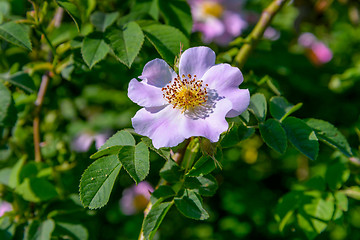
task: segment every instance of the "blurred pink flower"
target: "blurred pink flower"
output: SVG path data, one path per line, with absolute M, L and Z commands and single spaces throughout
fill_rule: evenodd
M 87 152 L 92 144 L 95 140 L 95 145 L 96 149 L 99 149 L 106 141 L 110 136 L 111 135 L 111 131 L 105 131 L 105 132 L 94 134 L 86 132 L 80 133 L 72 142 L 72 149 L 77 152 Z
M 0 203 L 0 217 L 2 217 L 5 213 L 13 210 L 12 205 L 9 203 L 5 201 L 4 201 Z
M 206 43 L 214 42 L 220 45 L 225 46 L 236 37 L 240 35 L 243 30 L 249 25 L 241 16 L 242 6 L 245 1 L 241 0 L 187 0 L 191 8 L 194 23 L 193 28 L 193 32 L 199 31 L 203 33 L 203 41 Z
M 308 33 L 302 33 L 298 39 L 298 41 L 299 45 L 303 46 L 307 50 L 306 54 L 312 63 L 319 66 L 328 62 L 332 59 L 333 55 L 331 49 L 328 48 L 324 43 L 320 41 L 311 33 L 306 32 Z
M 134 185 L 131 187 L 127 188 L 123 191 L 123 195 L 121 199 L 120 200 L 120 207 L 122 211 L 125 215 L 132 215 L 140 212 L 144 210 L 146 207 L 150 199 L 151 194 L 150 194 L 154 189 L 148 182 L 144 181 L 142 183 L 141 181 L 138 185 Z

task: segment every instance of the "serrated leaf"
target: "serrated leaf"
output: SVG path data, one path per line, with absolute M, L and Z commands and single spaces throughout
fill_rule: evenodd
M 314 131 L 302 120 L 294 117 L 288 117 L 281 123 L 286 131 L 289 141 L 301 152 L 314 161 L 317 157 L 319 149 L 319 143 Z
M 118 157 L 120 161 L 123 165 L 125 169 L 134 180 L 137 184 L 144 179 L 148 175 L 150 166 L 149 159 L 149 151 L 145 143 L 141 142 L 140 143 L 135 146 L 136 147 L 130 146 L 125 146 L 119 151 L 118 156 Z
M 178 165 L 171 159 L 169 159 L 164 165 L 162 169 L 160 171 L 160 173 L 159 173 L 162 178 L 170 183 L 177 183 L 181 177 L 183 173 Z
M 185 188 L 197 190 L 200 195 L 205 196 L 212 196 L 215 194 L 218 187 L 218 184 L 216 180 L 213 176 L 209 174 L 210 175 L 195 177 L 186 177 L 184 185 Z
M 144 39 L 144 35 L 139 25 L 135 22 L 129 22 L 120 29 L 118 28 L 112 28 L 105 32 L 106 40 L 110 47 L 113 51 L 117 59 L 124 64 L 129 68 L 130 68 L 132 64 L 139 52 L 142 46 Z
M 115 182 L 117 176 L 122 166 L 121 162 L 118 160 L 117 155 L 109 155 L 111 156 L 106 156 L 99 159 L 94 162 L 86 169 L 81 178 L 80 187 L 80 199 L 84 207 L 88 207 L 92 209 L 103 207 L 108 201 L 110 197 L 111 191 Z
M 216 167 L 214 159 L 208 156 L 202 156 L 194 165 L 190 171 L 186 174 L 187 176 L 192 177 L 203 176 L 208 174 L 212 172 Z
M 135 139 L 128 131 L 122 130 L 120 131 L 119 131 L 107 140 L 104 145 L 101 146 L 97 152 L 90 156 L 91 159 L 94 159 L 107 155 L 117 154 L 122 147 L 123 146 L 135 146 Z
M 187 189 L 185 189 L 183 195 L 180 197 L 174 198 L 175 205 L 180 212 L 185 216 L 189 218 L 199 220 L 203 220 L 209 218 L 209 215 L 203 206 L 201 197 L 193 190 Z
M 90 17 L 90 20 L 91 22 L 98 30 L 103 32 L 116 21 L 119 16 L 119 13 L 117 12 L 109 13 L 105 13 L 97 11 L 98 12 L 94 12 Z
M 266 99 L 264 95 L 260 93 L 255 93 L 257 94 L 252 95 L 250 99 L 250 102 L 249 109 L 255 116 L 259 122 L 264 122 L 266 117 L 267 109 L 267 104 Z
M 52 184 L 47 180 L 43 178 L 25 178 L 23 182 L 15 188 L 15 192 L 20 195 L 26 200 L 32 202 L 38 202 L 47 201 L 56 197 L 58 194 L 56 190 L 54 185 Z
M 187 2 L 183 1 L 173 0 L 159 0 L 159 6 L 162 13 L 167 24 L 176 27 L 188 36 L 190 35 L 192 28 L 192 18 L 191 11 L 190 7 Z
M 5 85 L 1 82 L 0 83 L 0 126 L 13 126 L 15 123 L 17 119 L 17 111 L 15 107 L 13 99 L 11 95 L 11 93 Z
M 29 240 L 47 240 L 51 239 L 51 235 L 55 228 L 55 224 L 53 220 L 51 219 L 47 219 L 46 221 L 40 222 L 36 220 L 32 221 L 29 226 L 26 232 L 25 237 L 24 239 Z
M 347 181 L 350 176 L 350 169 L 343 163 L 339 162 L 328 166 L 327 169 L 325 177 L 326 181 L 328 184 L 330 189 L 332 190 L 336 190 L 341 188 L 343 184 Z
M 32 51 L 32 48 L 29 35 L 29 31 L 23 26 L 14 22 L 6 22 L 8 23 L 1 24 L 0 27 L 0 38 L 4 39 L 4 40 L 23 48 L 28 49 L 26 50 Z
M 143 222 L 143 233 L 144 237 L 148 240 L 152 240 L 156 232 L 164 218 L 167 213 L 173 204 L 173 202 L 166 202 L 162 203 L 158 202 L 159 203 L 154 204 L 147 215 L 146 216 Z
M 328 122 L 322 120 L 314 119 L 309 119 L 305 121 L 307 125 L 311 127 L 315 132 L 317 137 L 321 140 L 333 147 L 337 148 L 343 153 L 347 156 L 350 157 L 353 155 L 350 147 L 349 144 L 346 139 L 341 133 L 338 129 Z
M 78 30 L 79 32 L 81 28 L 81 14 L 79 9 L 78 6 L 71 1 L 69 0 L 56 0 L 56 1 L 60 7 L 64 8 L 66 11 L 71 17 L 73 19 Z
M 183 33 L 179 30 L 173 27 L 165 25 L 159 24 L 153 24 L 147 25 L 142 27 L 146 37 L 155 48 L 163 59 L 171 66 L 173 65 L 175 58 L 180 52 L 180 43 L 183 44 L 183 49 L 187 49 L 189 46 L 189 41 Z
M 81 51 L 84 60 L 89 67 L 90 69 L 97 63 L 106 57 L 110 49 L 108 45 L 105 42 L 103 38 L 102 34 L 97 33 L 95 32 L 85 37 L 82 43 Z
M 270 112 L 272 116 L 276 119 L 280 121 L 282 121 L 288 116 L 302 107 L 302 103 L 296 104 L 295 106 L 287 101 L 284 97 L 283 97 L 275 96 L 277 97 L 272 97 L 270 100 Z
M 287 146 L 287 139 L 285 130 L 283 128 L 279 122 L 273 119 L 268 119 L 264 124 L 260 124 L 259 127 L 260 132 L 263 139 L 268 146 L 278 152 L 282 154 L 284 154 L 286 150 Z

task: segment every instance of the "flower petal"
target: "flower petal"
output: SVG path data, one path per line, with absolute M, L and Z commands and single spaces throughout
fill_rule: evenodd
M 201 79 L 205 72 L 211 67 L 215 64 L 215 59 L 216 57 L 214 51 L 207 47 L 194 47 L 186 50 L 181 56 L 179 64 L 179 69 L 180 75 L 181 77 L 184 73 L 187 77 L 188 74 L 195 75 L 197 75 L 197 79 Z
M 139 110 L 132 119 L 132 124 L 136 133 L 149 137 L 153 142 L 154 148 L 168 147 L 172 147 L 177 145 L 186 139 L 185 138 L 182 133 L 182 125 L 184 122 L 184 116 L 179 109 L 173 109 L 172 105 L 168 105 L 168 106 L 160 108 L 144 108 Z
M 226 117 L 230 118 L 235 117 L 239 115 L 246 110 L 249 105 L 250 101 L 250 94 L 248 89 L 237 89 L 233 91 L 228 91 L 226 94 L 226 98 L 230 100 L 232 104 L 232 110 L 227 113 Z
M 156 87 L 151 85 L 149 85 L 144 81 L 139 82 L 139 81 L 134 78 L 130 81 L 128 89 L 128 97 L 134 102 L 141 106 L 145 107 L 149 107 L 162 106 L 166 104 L 168 104 L 167 103 L 163 97 L 162 94 L 161 88 Z
M 154 59 L 146 64 L 144 67 L 142 74 L 139 78 L 145 81 L 150 85 L 160 88 L 164 87 L 167 84 L 177 76 L 177 75 L 174 71 L 164 60 L 160 59 Z
M 226 99 L 222 99 L 217 101 L 212 113 L 211 113 L 205 118 L 200 118 L 194 119 L 190 118 L 186 118 L 185 124 L 183 127 L 183 134 L 186 139 L 192 136 L 201 136 L 207 138 L 212 142 L 216 142 L 219 140 L 220 134 L 228 129 L 228 123 L 225 118 L 225 115 L 231 110 L 232 106 L 231 102 Z
M 232 104 L 231 111 L 225 117 L 233 117 L 237 116 L 247 109 L 250 101 L 250 95 L 248 89 L 239 89 L 238 87 L 243 81 L 243 77 L 241 72 L 239 69 L 228 64 L 218 64 L 209 69 L 204 75 L 203 78 L 204 83 L 208 85 L 209 90 L 214 89 L 220 97 L 224 97 L 227 99 L 229 99 Z

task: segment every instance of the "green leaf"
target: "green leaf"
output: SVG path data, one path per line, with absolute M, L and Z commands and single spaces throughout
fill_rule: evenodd
M 97 11 L 98 12 L 94 12 L 90 17 L 90 20 L 91 22 L 97 29 L 98 30 L 103 32 L 116 21 L 119 16 L 119 13 L 117 12 L 109 13 L 105 13 Z
M 215 194 L 218 187 L 218 184 L 216 180 L 213 176 L 209 174 L 210 175 L 195 177 L 186 177 L 184 185 L 185 188 L 197 190 L 200 195 L 207 196 L 212 196 Z
M 189 46 L 189 41 L 183 33 L 177 29 L 173 27 L 165 25 L 159 24 L 150 24 L 152 25 L 141 26 L 144 32 L 146 37 L 151 43 L 155 48 L 163 59 L 171 66 L 174 64 L 175 57 L 180 53 L 180 43 L 184 45 L 183 49 L 187 49 Z
M 158 1 L 160 0 L 137 0 L 134 6 L 132 7 L 130 15 L 131 19 L 135 18 L 136 19 L 141 19 L 148 18 L 148 16 L 152 17 L 154 20 L 158 20 L 159 18 L 159 5 Z M 126 20 L 128 19 L 123 19 Z
M 20 88 L 26 92 L 29 93 L 33 93 L 35 90 L 35 86 L 33 81 L 29 74 L 22 71 L 16 73 L 11 75 L 9 72 L 1 74 L 0 75 L 0 79 L 2 79 L 5 81 L 7 81 L 12 84 Z
M 76 4 L 73 3 L 75 2 L 68 0 L 56 0 L 56 1 L 60 7 L 64 8 L 66 11 L 71 17 L 73 19 L 78 30 L 79 31 L 80 31 L 82 22 L 81 19 L 81 12 Z
M 129 68 L 130 68 L 132 64 L 139 52 L 141 48 L 144 41 L 144 35 L 139 25 L 135 22 L 130 22 L 124 25 L 122 29 L 114 28 L 108 29 L 105 34 L 106 40 L 110 47 L 113 51 L 117 59 L 124 64 Z
M 108 201 L 117 176 L 122 166 L 116 155 L 112 155 L 110 156 L 106 156 L 99 159 L 94 162 L 86 169 L 81 178 L 80 185 L 80 199 L 84 207 L 88 207 L 92 209 L 103 207 Z
M 85 38 L 82 43 L 82 46 L 81 50 L 83 58 L 86 63 L 89 67 L 91 69 L 96 63 L 105 58 L 108 53 L 110 49 L 108 45 L 105 42 L 103 38 L 102 34 L 97 33 L 95 32 L 85 37 Z
M 157 202 L 157 203 L 153 205 L 149 212 L 146 216 L 143 222 L 143 232 L 145 239 L 152 240 L 156 232 L 164 218 L 167 213 L 173 204 L 173 202 L 167 202 L 163 203 Z
M 311 220 L 309 218 L 306 214 L 300 213 L 297 214 L 297 219 L 299 227 L 303 230 L 308 239 L 311 240 L 315 238 L 318 234 L 316 231 L 316 230 L 312 224 Z M 326 224 L 324 223 L 322 225 L 323 228 L 324 224 L 326 229 Z M 321 224 L 321 222 L 319 223 Z
M 168 198 L 175 196 L 176 193 L 174 191 L 170 186 L 165 185 L 161 185 L 152 193 L 150 199 L 153 204 L 160 200 L 161 201 L 166 200 Z
M 267 104 L 266 99 L 264 95 L 260 93 L 255 93 L 257 94 L 252 95 L 250 99 L 250 102 L 249 109 L 255 116 L 259 122 L 264 122 L 266 117 L 267 109 Z
M 20 176 L 21 170 L 24 165 L 26 158 L 24 155 L 22 158 L 20 158 L 12 168 L 11 174 L 9 180 L 9 187 L 14 188 L 16 188 L 20 183 Z
M 302 103 L 300 103 L 294 106 L 294 105 L 290 103 L 283 97 L 275 96 L 277 97 L 272 97 L 270 100 L 270 112 L 272 116 L 276 119 L 280 121 L 282 121 L 288 116 L 302 107 Z
M 77 240 L 79 240 L 88 239 L 89 235 L 87 228 L 83 225 L 79 223 L 66 222 L 62 222 L 56 221 L 56 230 L 55 230 L 54 234 L 57 233 L 57 237 L 58 235 L 60 240 L 66 237 L 70 237 L 70 239 Z
M 283 122 L 283 126 L 286 130 L 287 136 L 291 143 L 301 152 L 314 161 L 317 157 L 319 149 L 319 143 L 314 131 L 302 120 L 294 117 L 287 117 Z
M 135 139 L 128 131 L 122 130 L 120 131 L 119 131 L 107 140 L 104 145 L 102 145 L 96 153 L 90 156 L 91 159 L 95 159 L 106 155 L 110 155 L 117 154 L 122 147 L 123 146 L 135 146 Z
M 32 221 L 29 226 L 26 232 L 25 237 L 26 240 L 47 240 L 51 239 L 51 235 L 55 228 L 55 224 L 53 220 L 51 219 L 47 219 L 46 221 L 40 222 L 36 220 Z
M 132 146 L 125 146 L 121 148 L 118 154 L 118 157 L 120 161 L 123 165 L 125 169 L 134 180 L 137 184 L 141 181 L 145 179 L 149 172 L 150 165 L 149 160 L 149 152 L 148 148 L 145 143 L 141 142 L 139 144 L 134 147 Z
M 330 189 L 332 190 L 336 190 L 341 188 L 343 184 L 347 181 L 350 176 L 350 170 L 346 164 L 339 162 L 328 166 L 325 177 L 326 181 L 328 184 Z
M 11 93 L 8 89 L 4 84 L 0 82 L 0 126 L 12 126 L 15 124 L 17 117 L 17 111 L 14 105 L 14 102 L 12 98 Z
M 23 48 L 28 49 L 26 50 L 32 51 L 32 48 L 29 35 L 29 32 L 26 27 L 23 26 L 14 22 L 6 22 L 8 23 L 1 24 L 0 27 L 0 38 L 4 39 L 4 40 Z
M 170 25 L 175 27 L 182 31 L 182 32 L 188 36 L 189 36 L 192 30 L 192 18 L 191 11 L 190 7 L 186 1 L 172 0 L 159 0 L 159 6 L 164 18 L 167 25 Z
M 211 157 L 207 156 L 202 156 L 194 165 L 190 171 L 186 174 L 187 176 L 192 177 L 203 176 L 208 174 L 212 172 L 216 167 L 215 162 Z
M 315 132 L 317 137 L 324 142 L 338 149 L 347 156 L 350 157 L 353 155 L 350 147 L 349 144 L 346 139 L 341 133 L 338 129 L 331 124 L 325 121 L 316 119 L 309 119 L 305 121 L 309 127 L 311 127 Z
M 259 127 L 261 135 L 266 144 L 271 148 L 280 153 L 283 154 L 285 153 L 287 146 L 287 139 L 285 130 L 283 128 L 279 122 L 273 119 L 268 119 L 264 124 L 260 124 Z
M 56 190 L 54 185 L 47 180 L 43 178 L 25 178 L 23 182 L 15 188 L 15 192 L 22 196 L 25 200 L 32 202 L 38 202 L 47 201 L 56 197 L 58 194 Z
M 203 206 L 201 197 L 193 190 L 185 189 L 183 195 L 180 197 L 174 198 L 175 204 L 178 210 L 186 217 L 198 220 L 203 220 L 209 218 L 209 215 Z
M 171 159 L 170 159 L 164 164 L 163 168 L 160 171 L 160 175 L 162 178 L 170 183 L 177 183 L 180 179 L 181 178 L 183 173 L 177 163 L 175 162 Z
M 302 196 L 302 192 L 294 191 L 292 191 L 283 196 L 280 200 L 276 207 L 275 214 L 275 218 L 279 223 L 279 231 L 282 232 L 290 220 L 294 213 L 294 212 L 299 206 Z
M 168 160 L 170 157 L 170 148 L 163 148 L 157 149 L 153 146 L 152 141 L 150 138 L 146 137 L 143 137 L 141 138 L 142 142 L 143 142 L 152 150 L 162 157 L 166 160 Z

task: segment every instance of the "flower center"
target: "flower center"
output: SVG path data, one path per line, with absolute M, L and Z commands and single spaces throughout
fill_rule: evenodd
M 202 10 L 205 15 L 209 15 L 214 17 L 217 18 L 221 17 L 223 13 L 224 10 L 221 4 L 213 2 L 206 2 L 202 4 Z
M 178 76 L 164 88 L 162 88 L 163 96 L 169 103 L 173 105 L 173 108 L 177 108 L 182 110 L 182 113 L 189 109 L 193 109 L 198 106 L 204 105 L 207 101 L 208 97 L 207 96 L 207 84 L 203 88 L 203 80 L 197 80 L 195 75 L 192 77 L 189 73 L 188 76 L 182 75 L 182 78 Z

